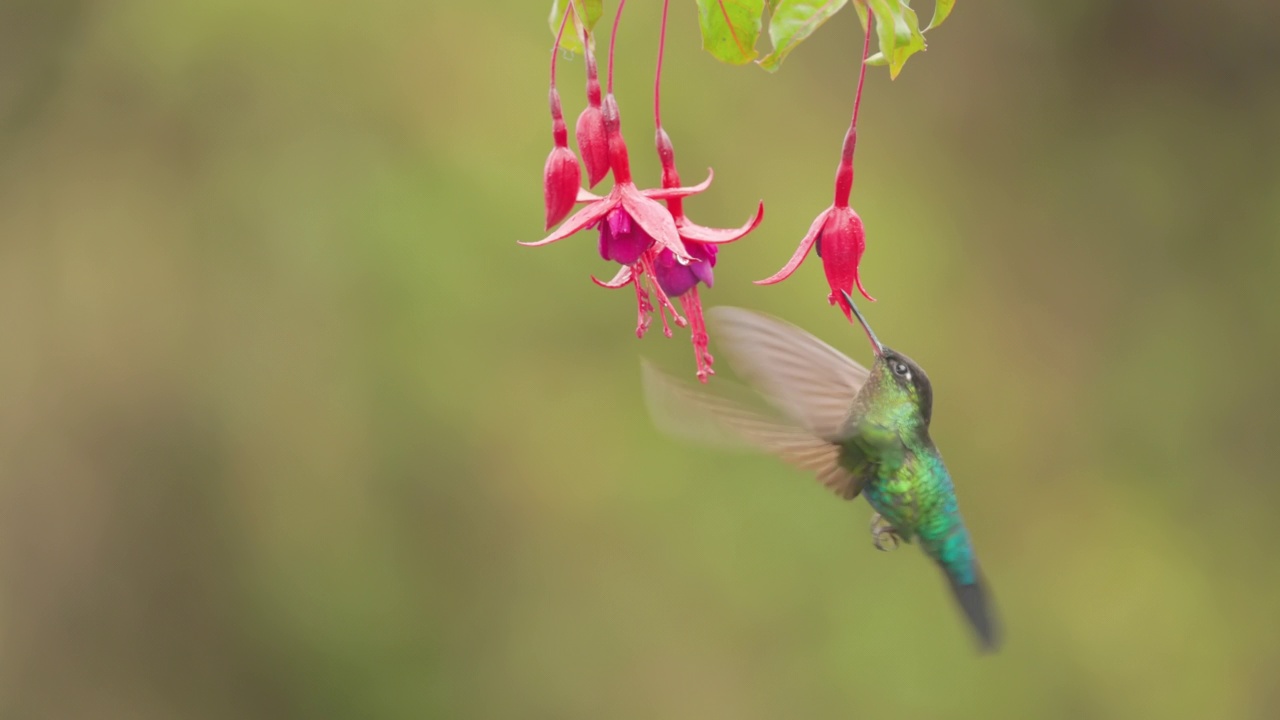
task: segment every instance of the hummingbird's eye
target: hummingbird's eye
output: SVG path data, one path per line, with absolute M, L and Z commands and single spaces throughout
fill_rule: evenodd
M 900 377 L 910 379 L 910 370 L 906 364 L 900 361 L 894 360 L 890 363 L 891 370 Z

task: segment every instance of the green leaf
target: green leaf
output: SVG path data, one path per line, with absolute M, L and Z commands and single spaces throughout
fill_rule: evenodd
M 602 0 L 553 0 L 549 21 L 553 38 L 558 34 L 568 3 L 572 2 L 574 11 L 571 21 L 572 25 L 566 27 L 560 43 L 561 48 L 571 52 L 583 52 L 581 37 L 592 30 L 603 14 Z
M 924 50 L 926 46 L 923 34 L 919 28 L 917 15 L 912 9 L 906 6 L 905 1 L 902 5 L 902 13 L 894 18 L 895 44 L 893 52 L 889 57 L 889 66 L 891 79 L 896 78 L 908 58 L 915 53 Z
M 955 0 L 936 0 L 933 16 L 927 29 L 939 26 L 950 14 L 954 6 Z
M 919 28 L 917 15 L 909 6 L 907 0 L 868 0 L 876 20 L 876 28 L 880 52 L 867 59 L 868 65 L 878 65 L 885 64 L 889 66 L 891 78 L 896 78 L 908 58 L 926 47 L 924 37 Z M 861 2 L 855 2 L 855 8 L 864 27 L 866 22 L 866 9 Z
M 732 64 L 744 64 L 753 60 L 758 56 L 755 45 L 760 33 L 765 0 L 697 0 L 704 49 L 720 60 Z
M 771 72 L 776 71 L 788 54 L 828 19 L 844 6 L 847 0 L 772 0 L 771 4 L 773 12 L 769 28 L 769 32 L 774 51 L 758 62 L 762 68 Z

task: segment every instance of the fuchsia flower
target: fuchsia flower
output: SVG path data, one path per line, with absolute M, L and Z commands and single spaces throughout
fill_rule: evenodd
M 580 171 L 577 158 L 567 145 L 567 129 L 562 114 L 558 92 L 553 87 L 550 92 L 550 101 L 553 120 L 553 131 L 554 147 L 547 159 L 544 169 L 544 197 L 546 212 L 546 230 L 565 218 L 573 208 L 580 185 Z
M 556 85 L 556 61 L 560 43 L 572 6 L 565 10 L 552 52 L 550 68 L 551 75 L 549 97 L 554 146 L 544 166 L 544 200 L 546 215 L 546 230 L 565 218 L 573 208 L 580 185 L 580 171 L 577 158 L 568 147 L 567 130 Z
M 856 124 L 865 73 L 873 14 L 868 13 L 862 63 L 851 123 L 843 142 L 840 161 L 836 173 L 834 202 L 817 217 L 787 264 L 771 277 L 755 282 L 762 285 L 777 283 L 789 277 L 801 264 L 811 249 L 816 246 L 830 290 L 827 301 L 833 305 L 838 303 L 849 321 L 853 322 L 853 309 L 843 293 L 851 293 L 855 285 L 860 293 L 869 300 L 875 301 L 864 288 L 859 277 L 859 267 L 866 245 L 863 223 L 849 203 L 854 174 L 853 157 L 857 137 Z
M 763 218 L 763 202 L 752 219 L 739 229 L 712 229 L 695 224 L 684 215 L 682 199 L 707 189 L 714 174 L 698 186 L 681 187 L 672 145 L 661 125 L 659 106 L 661 68 L 669 0 L 664 0 L 655 96 L 656 143 L 663 171 L 662 188 L 641 190 L 632 181 L 627 148 L 621 132 L 620 114 L 612 89 L 613 51 L 617 28 L 616 18 L 610 52 L 608 91 L 602 99 L 589 37 L 583 38 L 586 57 L 588 106 L 577 120 L 577 137 L 591 186 L 612 170 L 615 185 L 603 198 L 581 189 L 575 158 L 572 171 L 566 167 L 572 155 L 562 138 L 563 121 L 554 126 L 556 143 L 546 171 L 548 226 L 568 212 L 561 212 L 571 173 L 577 202 L 587 204 L 547 237 L 523 245 L 538 246 L 549 244 L 591 227 L 599 231 L 598 251 L 603 259 L 623 265 L 611 281 L 592 280 L 603 287 L 618 288 L 631 283 L 635 288 L 638 314 L 636 333 L 641 338 L 648 329 L 654 307 L 650 299 L 649 288 L 656 296 L 665 336 L 673 335 L 667 321 L 668 311 L 677 327 L 691 326 L 699 379 L 705 383 L 713 371 L 697 284 L 713 285 L 718 245 L 738 240 L 756 228 Z M 552 120 L 560 119 L 558 98 L 554 89 L 554 50 L 552 70 Z M 671 303 L 670 297 L 677 297 L 690 320 L 686 321 Z M 665 199 L 667 208 L 656 202 Z M 619 15 L 625 2 L 619 2 Z
M 801 265 L 811 248 L 815 248 L 821 260 L 830 290 L 828 301 L 832 304 L 838 304 L 852 323 L 852 308 L 843 296 L 843 292 L 851 292 L 855 285 L 860 293 L 869 300 L 875 301 L 864 288 L 859 277 L 859 264 L 865 249 L 865 231 L 860 217 L 848 204 L 849 191 L 845 185 L 843 205 L 840 201 L 840 184 L 837 180 L 837 201 L 819 215 L 787 264 L 771 277 L 755 282 L 761 285 L 774 284 L 787 278 Z M 850 165 L 848 173 L 851 185 L 852 170 Z
M 697 288 L 699 281 L 710 288 L 714 282 L 714 268 L 719 245 L 739 240 L 757 227 L 763 218 L 764 206 L 761 202 L 754 217 L 739 229 L 714 229 L 695 224 L 684 215 L 682 198 L 674 197 L 666 201 L 683 243 L 690 256 L 686 263 L 665 248 L 648 250 L 654 257 L 644 258 L 638 269 L 634 266 L 623 267 L 609 283 L 595 281 L 605 287 L 618 288 L 630 283 L 635 284 L 641 317 L 637 333 L 642 335 L 648 324 L 648 302 L 641 283 L 641 272 L 648 272 L 656 282 L 656 292 L 663 304 L 659 308 L 665 334 L 670 335 L 663 308 L 669 306 L 669 297 L 678 298 L 691 326 L 691 339 L 694 346 L 698 379 L 705 383 L 713 373 L 713 357 L 708 350 L 709 342 Z M 673 146 L 659 122 L 655 143 L 662 166 L 664 187 L 679 187 L 680 181 L 675 163 Z M 672 308 L 677 324 L 682 324 Z
M 639 190 L 632 181 L 626 144 L 621 134 L 619 114 L 615 98 L 610 94 L 605 98 L 603 108 L 612 170 L 615 184 L 608 194 L 601 197 L 579 189 L 577 200 L 587 205 L 572 216 L 557 230 L 540 241 L 520 243 L 529 246 L 542 246 L 568 237 L 584 229 L 594 228 L 609 215 L 616 213 L 625 214 L 625 219 L 615 216 L 607 226 L 610 237 L 606 242 L 602 229 L 602 255 L 616 246 L 623 257 L 629 257 L 637 245 L 641 253 L 655 245 L 670 250 L 676 257 L 687 261 L 691 259 L 683 245 L 673 217 L 656 199 L 682 198 L 703 191 L 710 185 L 713 175 L 710 171 L 707 180 L 697 186 Z
M 595 59 L 588 42 L 584 39 L 584 53 L 587 72 L 586 94 L 589 105 L 581 112 L 576 124 L 576 138 L 588 176 L 588 187 L 593 187 L 601 181 L 608 172 L 610 166 L 608 140 L 601 106 L 602 100 Z

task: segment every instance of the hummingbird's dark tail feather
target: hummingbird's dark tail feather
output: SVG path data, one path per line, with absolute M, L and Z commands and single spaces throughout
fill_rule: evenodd
M 977 635 L 983 652 L 993 652 L 998 650 L 1002 640 L 1000 630 L 985 582 L 979 574 L 975 583 L 967 584 L 960 584 L 952 574 L 945 572 L 956 600 Z

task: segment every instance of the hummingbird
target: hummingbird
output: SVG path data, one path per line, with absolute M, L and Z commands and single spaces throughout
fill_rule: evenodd
M 959 509 L 953 481 L 929 433 L 933 402 L 933 388 L 923 369 L 909 357 L 882 344 L 847 292 L 843 294 L 871 344 L 876 359 L 869 370 L 816 337 L 785 321 L 740 308 L 717 307 L 709 313 L 733 368 L 771 407 L 761 410 L 725 395 L 672 379 L 645 363 L 644 382 L 649 408 L 657 424 L 680 435 L 700 434 L 706 440 L 710 424 L 713 438 L 734 440 L 765 450 L 797 468 L 814 473 L 822 484 L 847 501 L 863 495 L 874 512 L 869 526 L 874 547 L 888 552 L 902 543 L 915 543 L 940 568 L 982 651 L 995 651 L 1001 639 L 992 601 Z

